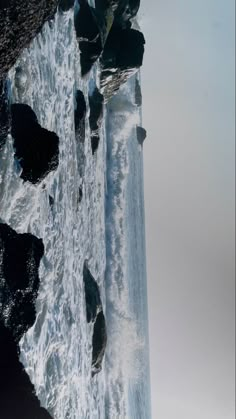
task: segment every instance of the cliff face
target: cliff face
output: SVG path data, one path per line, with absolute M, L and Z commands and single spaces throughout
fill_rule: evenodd
M 8 70 L 13 66 L 23 49 L 29 45 L 29 44 L 39 32 L 45 22 L 53 17 L 56 11 L 58 0 L 1 0 L 0 5 L 0 35 L 1 33 L 0 42 L 0 80 L 5 77 Z

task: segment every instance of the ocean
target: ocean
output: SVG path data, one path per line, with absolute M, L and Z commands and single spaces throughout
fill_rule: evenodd
M 45 24 L 41 32 L 21 55 L 8 75 L 8 89 L 11 102 L 30 105 L 42 126 L 57 133 L 59 140 L 59 166 L 38 185 L 23 181 L 19 176 L 21 169 L 14 157 L 13 142 L 10 135 L 0 157 L 0 219 L 19 233 L 31 233 L 43 240 L 45 251 L 39 267 L 40 284 L 36 305 L 36 322 L 20 340 L 20 359 L 34 386 L 37 395 L 41 403 L 55 419 L 151 419 L 149 361 L 148 322 L 143 175 L 143 150 L 138 141 L 136 127 L 142 125 L 141 106 L 137 105 L 135 98 L 135 86 L 141 75 L 136 72 L 105 107 L 101 129 L 99 147 L 94 155 L 91 151 L 88 117 L 85 123 L 85 140 L 82 148 L 76 143 L 74 121 L 75 93 L 78 89 L 83 92 L 88 116 L 89 110 L 88 96 L 99 83 L 99 66 L 95 63 L 89 75 L 81 79 L 78 44 L 73 26 L 73 9 L 65 13 L 56 13 L 54 20 Z M 91 372 L 92 342 L 93 325 L 87 322 L 83 278 L 83 268 L 85 259 L 99 287 L 107 328 L 107 345 L 101 371 L 92 377 Z

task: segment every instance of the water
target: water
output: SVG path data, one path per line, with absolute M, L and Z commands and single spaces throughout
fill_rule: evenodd
M 57 14 L 55 21 L 45 24 L 42 32 L 22 55 L 9 74 L 12 102 L 27 103 L 33 108 L 41 125 L 57 133 L 60 139 L 60 163 L 58 169 L 52 173 L 38 186 L 23 182 L 19 176 L 20 168 L 14 160 L 12 141 L 10 135 L 0 159 L 0 194 L 1 204 L 0 217 L 18 232 L 29 232 L 43 239 L 46 251 L 39 269 L 41 282 L 37 302 L 37 316 L 35 324 L 20 341 L 21 359 L 33 383 L 42 405 L 46 407 L 55 419 L 147 419 L 151 418 L 150 409 L 149 370 L 148 353 L 144 213 L 142 151 L 136 139 L 135 126 L 141 123 L 140 109 L 134 105 L 134 77 L 128 82 L 106 107 L 98 151 L 93 157 L 91 150 L 89 126 L 86 121 L 85 157 L 83 171 L 77 169 L 81 162 L 80 150 L 76 146 L 74 130 L 74 92 L 79 88 L 85 95 L 88 116 L 88 93 L 98 81 L 98 68 L 96 64 L 88 79 L 81 80 L 80 76 L 79 53 L 73 26 L 73 10 L 63 15 Z M 92 326 L 87 324 L 86 319 L 82 272 L 84 259 L 88 259 L 89 268 L 98 282 L 107 322 L 108 344 L 102 370 L 97 376 L 91 377 L 92 337 Z M 20 66 L 22 70 L 22 77 L 17 79 L 15 69 Z M 80 203 L 79 186 L 83 184 L 83 197 Z M 55 200 L 52 206 L 49 202 L 49 194 Z

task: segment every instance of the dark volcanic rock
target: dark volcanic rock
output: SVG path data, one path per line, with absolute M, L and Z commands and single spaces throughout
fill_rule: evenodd
M 136 130 L 138 143 L 141 145 L 143 145 L 143 143 L 145 139 L 147 134 L 146 131 L 143 127 L 139 126 L 137 126 Z
M 140 0 L 122 0 L 118 2 L 118 6 L 115 11 L 115 22 L 120 26 L 124 28 L 126 28 L 130 26 L 130 20 L 134 17 L 136 16 L 140 6 Z
M 17 233 L 7 225 L 0 223 L 0 247 L 1 251 L 0 270 L 0 318 L 11 331 L 17 342 L 27 330 L 34 324 L 36 316 L 35 309 L 35 301 L 37 297 L 39 285 L 39 281 L 38 270 L 41 259 L 44 253 L 44 246 L 42 240 L 28 233 L 22 234 Z
M 31 0 L 27 1 L 23 0 L 0 0 L 0 75 L 0 79 L 4 78 L 7 72 L 15 63 L 23 49 L 28 46 L 33 39 L 39 32 L 45 22 L 53 17 L 56 11 L 58 0 Z
M 110 99 L 123 83 L 125 83 L 130 76 L 133 75 L 142 64 L 143 59 L 145 39 L 142 33 L 133 29 L 123 29 L 114 25 L 113 25 L 105 44 L 101 59 L 101 91 L 106 102 Z
M 97 316 L 94 326 L 92 342 L 92 348 L 93 346 L 92 355 L 92 375 L 96 374 L 97 373 L 101 370 L 101 366 L 102 362 L 105 352 L 107 341 L 107 336 L 105 318 L 102 310 Z
M 101 311 L 102 307 L 100 296 L 99 288 L 96 281 L 95 280 L 90 271 L 88 268 L 87 261 L 85 261 L 83 269 L 83 278 L 85 290 L 86 312 L 87 318 L 87 322 L 94 322 L 96 318 L 98 313 Z
M 44 179 L 49 172 L 54 170 L 58 167 L 59 159 L 59 140 L 56 134 L 41 127 L 34 112 L 28 105 L 20 104 L 15 104 L 11 106 L 12 118 L 12 135 L 14 139 L 15 155 L 19 161 L 22 168 L 21 178 L 34 184 L 39 182 Z
M 75 132 L 76 140 L 83 143 L 84 143 L 85 139 L 85 126 L 86 108 L 86 104 L 84 96 L 82 91 L 78 90 L 77 89 L 75 97 L 76 105 L 74 113 Z
M 94 154 L 98 147 L 99 141 L 100 130 L 103 116 L 103 106 L 104 100 L 103 96 L 99 91 L 97 87 L 96 86 L 91 96 L 89 96 L 89 108 L 90 106 L 89 122 L 91 133 L 91 139 L 92 153 Z
M 34 388 L 28 376 L 19 360 L 18 355 L 17 345 L 14 341 L 11 331 L 7 329 L 0 319 L 0 417 L 3 419 L 53 419 L 46 410 L 40 406 L 40 402 L 36 396 Z
M 0 150 L 1 150 L 5 143 L 7 138 L 7 136 L 10 130 L 10 115 L 8 99 L 7 90 L 7 85 L 5 81 L 1 80 L 0 81 Z
M 71 9 L 74 5 L 74 0 L 59 0 L 59 10 L 63 12 L 65 12 Z
M 142 96 L 140 84 L 138 79 L 136 77 L 135 84 L 135 102 L 136 106 L 139 106 L 139 108 L 142 104 Z
M 81 63 L 81 72 L 82 76 L 88 73 L 94 63 L 100 55 L 102 51 L 102 39 L 99 26 L 96 18 L 93 9 L 88 5 L 87 0 L 79 0 L 80 7 L 79 11 L 75 16 L 75 25 L 76 35 L 79 43 Z

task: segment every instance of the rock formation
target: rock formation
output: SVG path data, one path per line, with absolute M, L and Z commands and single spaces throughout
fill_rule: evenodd
M 0 79 L 4 79 L 8 71 L 14 64 L 18 58 L 22 50 L 28 46 L 29 44 L 40 31 L 44 23 L 52 18 L 56 11 L 58 0 L 27 0 L 29 1 L 21 0 L 1 0 L 0 5 Z
M 97 314 L 101 311 L 102 307 L 100 296 L 99 288 L 97 284 L 88 267 L 87 261 L 85 261 L 83 269 L 83 277 L 85 292 L 86 311 L 87 321 L 88 323 L 93 322 L 95 321 Z
M 90 70 L 92 66 L 102 52 L 102 41 L 101 32 L 93 10 L 89 5 L 86 0 L 79 0 L 80 7 L 79 11 L 75 16 L 75 28 L 80 50 L 81 74 L 83 76 L 87 74 Z
M 103 94 L 105 102 L 107 102 L 119 88 L 121 84 L 125 83 L 130 76 L 133 75 L 142 64 L 143 58 L 145 41 L 142 33 L 133 29 L 123 29 L 114 25 L 113 26 L 106 41 L 101 58 L 101 93 Z
M 22 168 L 21 178 L 34 184 L 35 184 L 43 180 L 49 172 L 54 170 L 58 167 L 59 159 L 59 141 L 58 137 L 55 133 L 51 132 L 46 129 L 41 127 L 34 112 L 28 105 L 20 104 L 15 104 L 11 106 L 12 122 L 11 132 L 14 140 L 15 156 L 19 161 Z
M 107 336 L 105 318 L 103 312 L 104 311 L 100 311 L 97 316 L 94 326 L 92 342 L 92 348 L 93 346 L 92 355 L 92 375 L 98 373 L 101 369 L 102 362 L 105 352 L 107 341 Z
M 137 139 L 138 143 L 142 146 L 147 134 L 145 129 L 143 127 L 139 126 L 137 126 L 136 129 Z
M 77 142 L 81 142 L 84 143 L 85 139 L 85 126 L 86 108 L 86 104 L 84 96 L 82 91 L 78 90 L 76 91 L 75 100 L 76 104 L 75 105 L 74 117 L 75 129 L 75 135 Z
M 91 96 L 89 96 L 89 108 L 90 106 L 89 122 L 91 134 L 91 141 L 92 153 L 94 154 L 98 147 L 99 143 L 100 131 L 103 115 L 103 96 L 99 91 L 97 87 L 95 87 Z

